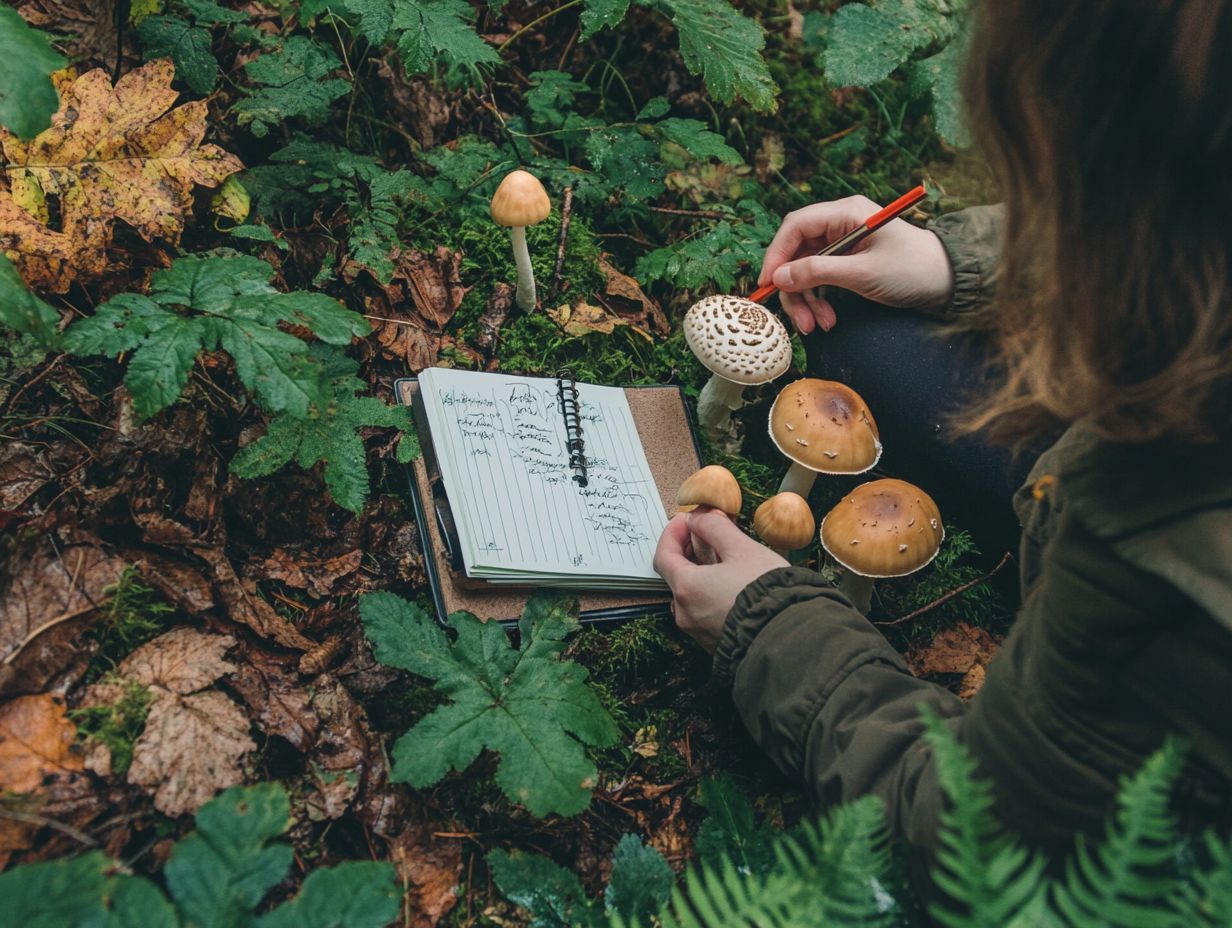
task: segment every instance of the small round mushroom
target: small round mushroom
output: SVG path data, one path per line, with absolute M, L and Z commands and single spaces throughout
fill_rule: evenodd
M 816 530 L 816 522 L 807 502 L 802 496 L 792 492 L 783 492 L 771 497 L 762 503 L 754 513 L 753 522 L 754 530 L 766 545 L 785 557 L 791 552 L 807 545 L 812 539 Z
M 789 385 L 780 392 L 771 409 L 769 420 L 770 437 L 776 446 L 792 463 L 779 488 L 780 492 L 794 492 L 807 498 L 817 473 L 836 474 L 859 474 L 871 469 L 880 459 L 882 448 L 876 423 L 863 399 L 852 388 L 837 382 L 805 377 Z
M 881 479 L 860 485 L 840 501 L 822 521 L 820 539 L 825 551 L 845 569 L 839 587 L 861 612 L 868 613 L 875 579 L 908 575 L 927 565 L 936 557 L 945 534 L 937 504 L 919 487 L 898 479 Z
M 742 502 L 742 494 L 737 480 L 728 469 L 719 465 L 708 465 L 691 475 L 680 487 L 677 495 L 678 511 L 689 512 L 701 506 L 708 506 L 721 511 L 731 519 L 740 513 Z M 717 558 L 712 547 L 697 536 L 692 534 L 691 539 L 695 558 L 700 564 L 717 564 Z
M 517 284 L 515 301 L 518 307 L 527 312 L 532 311 L 536 304 L 536 288 L 524 229 L 547 218 L 551 209 L 550 201 L 541 181 L 525 170 L 514 170 L 504 177 L 493 196 L 490 209 L 492 219 L 499 225 L 510 227 L 515 260 L 517 267 Z
M 686 341 L 693 353 L 712 374 L 699 396 L 698 414 L 699 426 L 713 434 L 726 431 L 730 426 L 731 411 L 740 408 L 744 386 L 765 384 L 782 375 L 789 368 L 792 356 L 790 338 L 782 322 L 761 305 L 739 297 L 724 295 L 715 295 L 704 298 L 692 306 L 686 315 L 683 326 Z

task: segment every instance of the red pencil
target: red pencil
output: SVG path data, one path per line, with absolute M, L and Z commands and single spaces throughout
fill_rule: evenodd
M 820 256 L 840 254 L 849 250 L 881 226 L 895 218 L 925 197 L 926 193 L 924 186 L 920 185 L 897 199 L 871 216 L 862 224 L 816 253 Z M 748 298 L 753 302 L 762 302 L 778 291 L 778 287 L 771 283 L 754 291 Z

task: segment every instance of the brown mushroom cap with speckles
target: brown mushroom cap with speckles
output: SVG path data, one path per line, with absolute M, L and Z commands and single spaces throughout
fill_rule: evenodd
M 923 490 L 907 482 L 894 479 L 882 479 L 860 485 L 840 501 L 822 521 L 820 536 L 822 544 L 827 553 L 847 569 L 862 576 L 876 578 L 904 576 L 924 567 L 935 558 L 944 537 L 944 530 L 938 506 Z
M 771 409 L 769 423 L 770 436 L 781 453 L 793 461 L 811 470 L 829 474 L 859 474 L 871 469 L 880 458 L 882 450 L 878 429 L 870 411 L 858 393 L 841 383 L 805 377 L 789 385 L 780 392 Z
M 700 506 L 710 506 L 722 511 L 730 516 L 734 516 L 740 512 L 742 504 L 742 494 L 738 481 L 728 469 L 719 465 L 709 465 L 702 468 L 689 477 L 681 486 L 677 494 L 678 512 L 688 512 Z
M 782 375 L 791 364 L 791 345 L 788 333 L 779 319 L 760 305 L 739 297 L 724 295 L 715 295 L 704 298 L 692 306 L 686 315 L 683 326 L 686 341 L 693 353 L 713 373 L 732 382 L 749 385 L 766 383 Z

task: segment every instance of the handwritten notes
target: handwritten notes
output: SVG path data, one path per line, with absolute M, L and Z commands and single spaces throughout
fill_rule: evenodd
M 578 383 L 588 480 L 584 488 L 574 482 L 555 378 L 526 378 L 434 368 L 420 374 L 419 383 L 445 488 L 457 524 L 467 575 L 496 583 L 548 585 L 593 589 L 662 589 L 663 583 L 652 567 L 653 550 L 667 520 L 622 389 Z

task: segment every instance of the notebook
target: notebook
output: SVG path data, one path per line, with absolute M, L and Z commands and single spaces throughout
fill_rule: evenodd
M 463 608 L 483 618 L 515 620 L 531 588 L 552 587 L 579 592 L 585 620 L 593 621 L 664 610 L 670 597 L 652 565 L 653 553 L 680 483 L 700 466 L 697 446 L 682 394 L 676 387 L 616 388 L 576 382 L 570 377 L 538 378 L 434 368 L 396 384 L 399 400 L 411 406 L 424 455 L 412 466 L 411 485 L 434 598 L 439 616 Z

